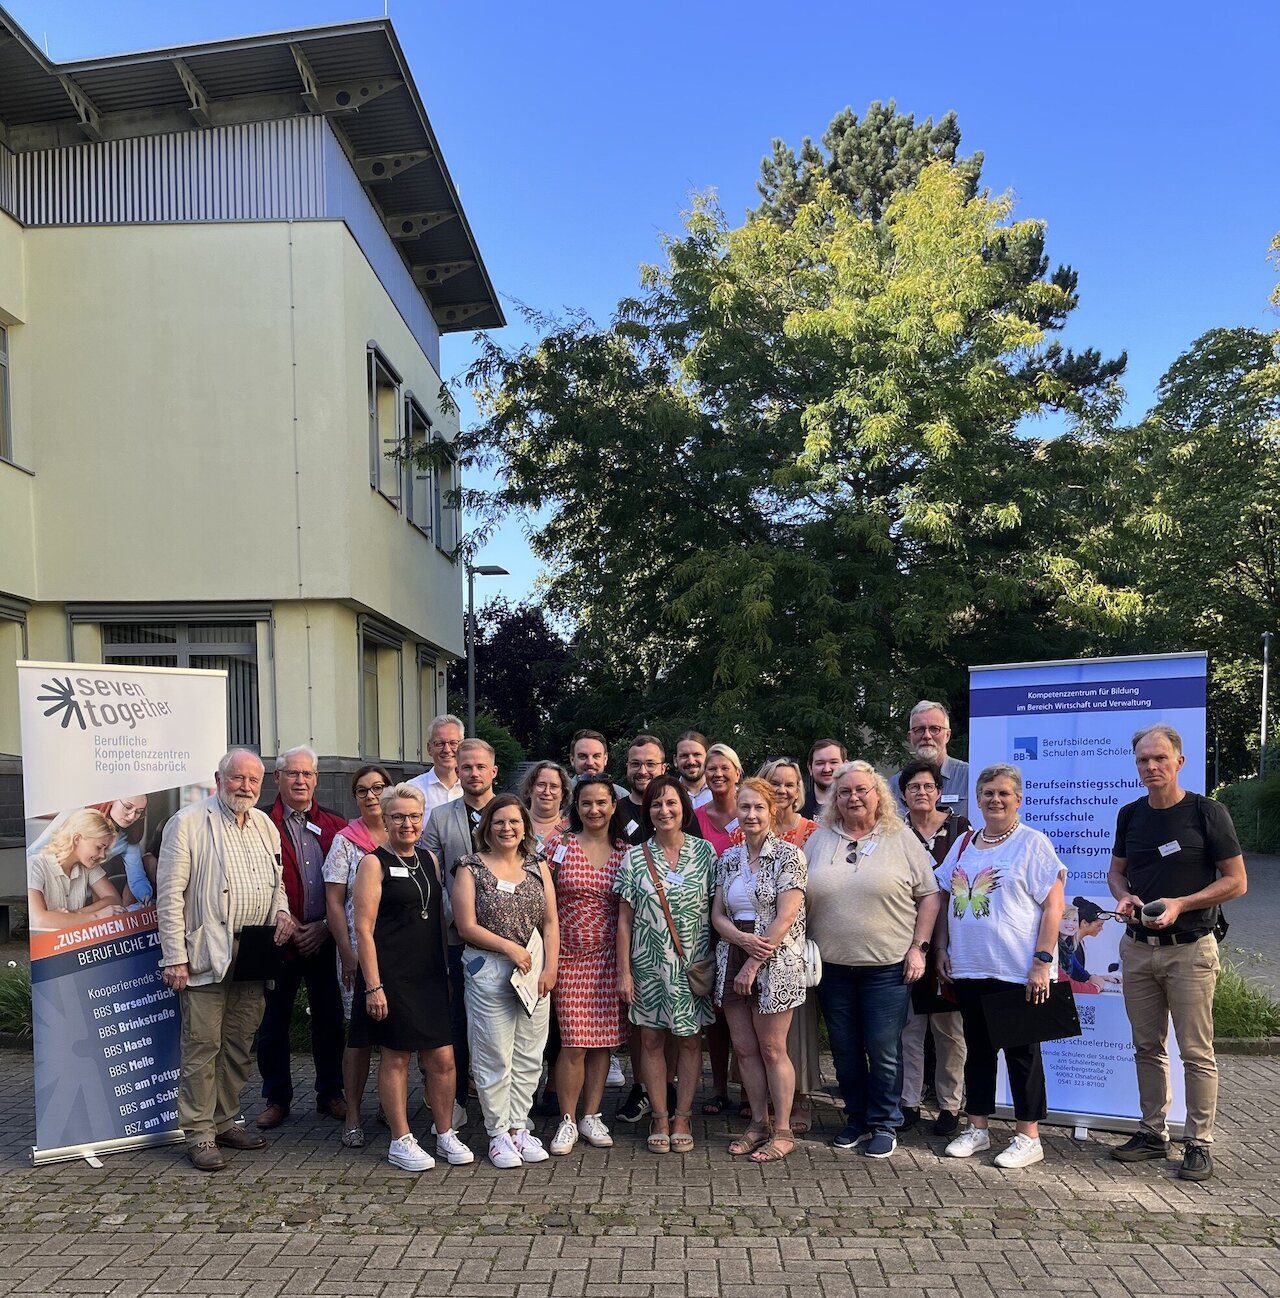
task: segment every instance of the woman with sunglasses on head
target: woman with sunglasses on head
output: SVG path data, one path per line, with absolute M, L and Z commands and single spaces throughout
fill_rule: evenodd
M 902 1037 L 903 1067 L 902 1105 L 904 1130 L 912 1127 L 919 1121 L 924 1079 L 926 1036 L 932 1031 L 935 1050 L 934 1088 L 939 1111 L 933 1130 L 937 1136 L 954 1137 L 959 1130 L 959 1113 L 963 1099 L 965 1049 L 964 1034 L 958 1010 L 919 1014 L 912 1007 Z M 938 763 L 919 759 L 908 763 L 897 775 L 898 790 L 907 809 L 907 826 L 931 855 L 936 865 L 941 864 L 954 842 L 971 828 L 967 818 L 939 802 L 944 783 Z
M 910 1003 L 911 984 L 921 977 L 939 903 L 932 861 L 916 837 L 906 831 L 886 782 L 866 761 L 851 761 L 837 768 L 818 828 L 808 841 L 808 933 L 822 953 L 823 975 L 818 991 L 846 1113 L 846 1126 L 832 1142 L 839 1149 L 861 1149 L 867 1157 L 887 1158 L 895 1151 L 902 1081 L 901 1037 Z
M 326 925 L 335 939 L 337 970 L 347 1020 L 351 1020 L 353 991 L 359 966 L 356 948 L 354 904 L 354 885 L 360 861 L 388 841 L 379 798 L 393 782 L 385 769 L 375 764 L 361 766 L 352 777 L 352 794 L 360 814 L 335 835 L 323 868 L 326 899 Z M 347 1104 L 342 1133 L 342 1144 L 356 1149 L 364 1145 L 364 1134 L 361 1121 L 361 1105 L 370 1067 L 371 1048 L 347 1045 L 343 1059 L 344 1090 Z
M 561 1042 L 554 1069 L 560 1121 L 549 1148 L 552 1155 L 570 1154 L 580 1135 L 590 1146 L 607 1148 L 614 1144 L 601 1112 L 610 1054 L 628 1039 L 628 1027 L 618 995 L 616 943 L 619 900 L 613 888 L 628 845 L 617 811 L 617 796 L 608 775 L 582 775 L 573 789 L 567 831 L 546 840 L 542 847 L 554 875 L 560 935 L 560 962 L 552 998 Z M 582 1099 L 583 1118 L 575 1120 L 579 1095 Z
M 349 1043 L 356 1048 L 380 1047 L 378 1091 L 392 1138 L 387 1158 L 393 1165 L 411 1171 L 424 1171 L 435 1164 L 410 1131 L 406 1114 L 409 1055 L 417 1053 L 436 1130 L 436 1155 L 455 1165 L 471 1163 L 474 1157 L 452 1126 L 456 1077 L 449 1003 L 445 894 L 438 863 L 429 851 L 417 847 L 424 823 L 425 797 L 421 789 L 407 782 L 386 787 L 379 797 L 388 841 L 361 859 L 356 876 L 354 905 L 359 969 L 355 985 Z

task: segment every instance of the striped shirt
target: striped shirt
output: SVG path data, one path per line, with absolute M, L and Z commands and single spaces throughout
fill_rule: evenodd
M 228 894 L 228 918 L 233 934 L 247 926 L 267 923 L 270 918 L 270 905 L 275 892 L 276 869 L 273 854 L 260 829 L 246 815 L 243 827 L 239 824 L 235 813 L 219 798 L 219 806 L 223 816 L 224 862 Z

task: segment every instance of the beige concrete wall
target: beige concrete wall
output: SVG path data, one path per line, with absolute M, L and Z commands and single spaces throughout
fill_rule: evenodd
M 331 601 L 292 601 L 278 603 L 274 609 L 274 663 L 269 667 L 275 683 L 279 721 L 278 751 L 306 742 L 322 754 L 356 755 L 359 751 L 358 702 L 360 678 L 356 616 L 352 610 Z M 260 699 L 265 708 L 270 702 L 267 687 L 268 664 L 259 664 Z
M 34 479 L 17 466 L 0 461 L 0 592 L 29 600 L 35 598 Z M 25 349 L 23 326 L 27 308 L 24 230 L 6 213 L 0 211 L 0 323 L 8 324 L 12 371 L 15 353 L 21 355 Z M 12 382 L 10 409 L 13 440 L 13 458 L 17 465 L 24 465 L 29 451 L 29 419 L 28 392 L 24 384 Z
M 18 690 L 16 662 L 23 656 L 22 633 L 22 623 L 0 619 L 0 753 L 15 754 L 20 753 L 19 715 L 17 704 Z

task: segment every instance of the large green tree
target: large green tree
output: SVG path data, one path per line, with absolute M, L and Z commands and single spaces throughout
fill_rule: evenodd
M 499 468 L 501 488 L 472 509 L 526 514 L 534 548 L 548 565 L 551 610 L 572 620 L 588 689 L 607 681 L 634 717 L 696 720 L 756 752 L 798 747 L 818 732 L 836 731 L 887 746 L 899 735 L 904 708 L 921 692 L 963 698 L 966 662 L 1074 651 L 1123 611 L 1113 592 L 1093 581 L 1073 551 L 1053 448 L 1025 435 L 1026 419 L 1056 407 L 1086 416 L 1108 384 L 1080 385 L 1047 361 L 1059 353 L 1052 335 L 1073 307 L 1073 290 L 1042 270 L 1043 225 L 1013 218 L 1009 200 L 975 193 L 971 168 L 933 160 L 871 213 L 824 179 L 781 222 L 763 214 L 734 229 L 714 205 L 703 202 L 608 328 L 573 320 L 516 352 L 490 345 L 472 374 L 486 421 L 467 438 L 468 451 Z

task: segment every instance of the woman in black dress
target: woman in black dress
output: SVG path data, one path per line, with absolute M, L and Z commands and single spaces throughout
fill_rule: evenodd
M 354 990 L 349 1045 L 380 1047 L 379 1095 L 392 1135 L 388 1161 L 406 1170 L 419 1171 L 432 1167 L 435 1161 L 418 1144 L 406 1121 L 409 1054 L 417 1051 L 437 1132 L 436 1154 L 454 1165 L 472 1162 L 474 1155 L 452 1128 L 455 1070 L 449 1014 L 446 938 L 440 875 L 433 854 L 415 847 L 424 827 L 425 799 L 418 787 L 405 783 L 388 787 L 380 797 L 388 843 L 360 860 L 354 888 L 354 911 L 360 969 Z

